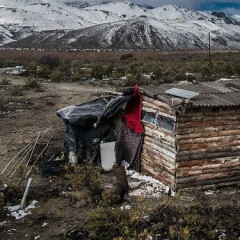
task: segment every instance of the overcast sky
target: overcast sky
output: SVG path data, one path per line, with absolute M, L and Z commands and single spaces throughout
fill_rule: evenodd
M 207 0 L 129 0 L 132 2 L 141 4 L 145 4 L 156 7 L 159 6 L 166 4 L 172 4 L 183 7 L 196 10 L 205 10 L 218 11 L 222 11 L 226 13 L 228 15 L 240 14 L 240 0 L 232 0 L 228 1 L 224 0 L 215 0 L 211 1 Z M 88 2 L 95 1 L 93 2 L 110 1 L 120 1 L 118 0 L 78 0 L 82 2 L 84 2 L 82 1 Z M 61 0 L 64 1 L 79 1 L 77 0 Z
M 228 1 L 224 0 L 217 0 L 213 1 L 203 0 L 150 0 L 146 1 L 140 0 L 134 0 L 139 3 L 144 3 L 148 2 L 149 5 L 155 6 L 159 6 L 165 4 L 174 4 L 178 6 L 184 7 L 196 10 L 203 10 L 218 11 L 222 11 L 226 13 L 228 15 L 240 14 L 240 0 L 232 0 Z

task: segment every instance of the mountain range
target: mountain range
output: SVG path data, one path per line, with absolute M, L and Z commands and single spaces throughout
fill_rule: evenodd
M 44 0 L 0 0 L 0 46 L 3 48 L 7 47 L 22 48 L 50 48 L 73 49 L 143 49 L 148 50 L 158 49 L 162 50 L 175 49 L 207 49 L 209 44 L 209 38 L 210 36 L 211 47 L 215 49 L 240 49 L 240 22 L 233 18 L 226 16 L 223 12 L 196 11 L 172 5 L 166 5 L 155 8 L 145 5 L 134 4 L 128 1 L 110 2 L 94 4 L 90 4 L 86 2 L 69 2 L 65 3 L 56 1 Z

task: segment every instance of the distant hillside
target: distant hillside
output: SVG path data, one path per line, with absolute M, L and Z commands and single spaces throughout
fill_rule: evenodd
M 91 5 L 85 2 L 61 3 L 56 1 L 32 0 L 0 0 L 0 46 L 5 47 L 38 48 L 65 48 L 69 49 L 74 48 L 87 48 L 94 49 L 98 48 L 107 49 L 206 49 L 208 45 L 209 32 L 211 36 L 211 42 L 212 48 L 219 49 L 236 49 L 240 48 L 240 22 L 232 18 L 227 17 L 224 13 L 218 12 L 205 12 L 195 11 L 171 5 L 154 8 L 144 5 L 138 5 L 131 2 L 125 1 Z

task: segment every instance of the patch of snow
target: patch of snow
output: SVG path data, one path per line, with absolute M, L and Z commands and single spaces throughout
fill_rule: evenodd
M 120 209 L 123 210 L 130 210 L 131 209 L 131 205 L 127 204 L 128 205 L 121 206 Z
M 14 217 L 16 218 L 14 219 L 20 219 L 30 214 L 31 214 L 30 209 L 36 208 L 36 205 L 38 201 L 34 200 L 33 200 L 31 204 L 23 210 L 19 209 L 20 207 L 20 205 L 12 206 L 8 207 L 9 212 L 10 210 L 10 215 Z
M 218 236 L 218 240 L 226 240 L 226 234 L 223 232 L 226 230 L 222 230 L 224 231 Z
M 232 16 L 233 18 L 239 21 L 240 21 L 240 14 L 236 14 Z
M 16 231 L 16 229 L 10 229 L 6 231 L 8 232 L 6 233 L 10 234 L 14 234 Z
M 11 75 L 18 75 L 26 71 L 23 69 L 23 66 L 18 66 L 11 68 L 11 67 L 6 69 L 8 69 L 6 72 L 6 74 Z
M 3 226 L 9 222 L 10 221 L 2 221 L 4 222 L 0 222 L 0 226 Z
M 129 185 L 131 190 L 129 191 L 129 195 L 132 196 L 146 196 L 159 197 L 164 193 L 168 194 L 170 190 L 168 186 L 165 185 L 161 182 L 154 178 L 153 177 L 144 175 L 132 170 L 126 170 L 127 175 L 130 177 Z M 175 192 L 171 191 L 171 196 L 175 196 Z M 139 182 L 134 182 L 137 181 Z
M 143 175 L 137 172 L 132 170 L 128 170 L 127 173 L 127 175 L 131 177 L 131 178 L 138 179 L 138 180 L 150 183 L 154 184 L 153 183 L 161 184 L 164 185 L 159 181 L 150 176 Z
M 209 191 L 205 191 L 204 194 L 207 195 L 213 195 L 215 192 L 212 190 L 207 190 Z
M 73 39 L 69 39 L 68 42 L 68 43 L 72 43 L 77 41 L 77 39 L 75 38 L 71 38 Z
M 221 78 L 217 80 L 217 82 L 226 81 L 232 81 L 234 79 L 228 78 Z

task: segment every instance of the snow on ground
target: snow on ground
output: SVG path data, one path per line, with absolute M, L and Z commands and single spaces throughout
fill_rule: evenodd
M 12 67 L 6 68 L 6 74 L 13 75 L 18 75 L 24 72 L 25 70 L 24 71 L 23 66 L 15 66 L 17 67 Z
M 129 181 L 130 190 L 129 192 L 129 196 L 133 196 L 156 197 L 160 197 L 165 193 L 169 194 L 170 192 L 171 191 L 171 196 L 174 196 L 175 194 L 174 192 L 170 190 L 168 186 L 165 185 L 161 182 L 152 177 L 144 175 L 132 170 L 126 170 Z
M 12 206 L 8 207 L 9 212 L 10 210 L 10 215 L 14 217 L 16 218 L 14 219 L 20 219 L 30 214 L 31 214 L 30 209 L 35 208 L 36 208 L 36 205 L 38 201 L 34 200 L 33 200 L 31 204 L 29 206 L 22 210 L 23 209 L 19 209 L 20 207 L 20 205 Z
M 3 226 L 9 222 L 10 221 L 2 221 L 4 222 L 0 222 L 0 227 Z

